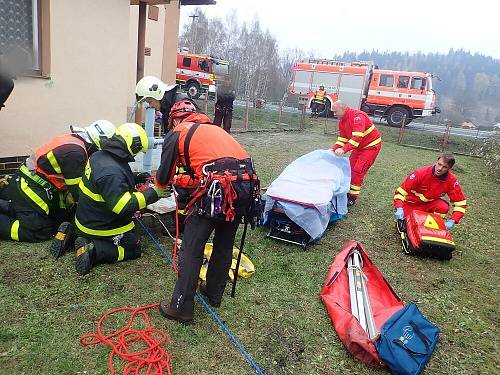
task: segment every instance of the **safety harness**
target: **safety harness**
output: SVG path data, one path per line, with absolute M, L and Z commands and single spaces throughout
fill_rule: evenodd
M 196 205 L 197 209 L 190 212 L 193 213 L 203 214 L 213 217 L 223 217 L 225 221 L 232 222 L 236 216 L 236 212 L 234 204 L 238 198 L 234 185 L 235 182 L 250 181 L 250 193 L 249 200 L 253 199 L 253 194 L 258 183 L 258 179 L 255 173 L 252 160 L 250 158 L 242 160 L 231 158 L 221 158 L 204 165 L 202 169 L 203 175 L 185 207 L 185 212 L 188 212 L 190 208 Z M 185 163 L 184 167 L 187 174 L 194 178 L 195 174 L 191 166 L 189 152 L 189 146 L 194 133 L 200 124 L 196 123 L 189 129 L 184 141 L 184 155 Z

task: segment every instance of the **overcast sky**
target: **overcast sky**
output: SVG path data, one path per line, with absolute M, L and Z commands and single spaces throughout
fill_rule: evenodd
M 335 54 L 350 51 L 360 52 L 375 49 L 382 51 L 436 52 L 447 53 L 450 48 L 469 50 L 500 59 L 500 2 L 493 0 L 455 1 L 443 0 L 421 0 L 417 1 L 399 0 L 356 1 L 318 0 L 217 0 L 217 5 L 203 6 L 202 9 L 209 18 L 216 17 L 224 18 L 231 9 L 235 9 L 239 22 L 251 23 L 254 17 L 258 17 L 262 29 L 268 29 L 277 40 L 281 49 L 290 48 L 298 48 L 307 53 L 313 49 L 317 57 L 328 58 Z M 188 16 L 194 13 L 196 6 L 182 6 L 181 11 L 181 25 L 192 20 Z

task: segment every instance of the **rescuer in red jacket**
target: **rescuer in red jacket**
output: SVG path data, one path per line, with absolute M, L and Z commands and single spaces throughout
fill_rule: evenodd
M 445 222 L 448 231 L 463 218 L 467 205 L 466 199 L 457 178 L 451 171 L 451 169 L 455 163 L 454 157 L 449 154 L 442 154 L 435 164 L 418 169 L 412 172 L 397 189 L 394 196 L 394 206 L 396 209 L 395 215 L 397 220 L 403 220 L 411 211 L 416 209 L 426 212 L 433 212 L 443 215 L 447 214 L 450 208 L 450 204 L 441 197 L 447 194 L 453 207 L 450 219 Z
M 189 100 L 182 100 L 173 104 L 169 117 L 169 125 L 172 129 L 164 139 L 160 166 L 155 177 L 156 188 L 166 189 L 168 185 L 173 185 L 177 194 L 178 204 L 184 206 L 187 214 L 179 262 L 178 278 L 171 299 L 160 301 L 160 312 L 167 318 L 183 323 L 188 323 L 193 319 L 195 295 L 206 242 L 214 230 L 214 248 L 209 263 L 206 280 L 206 288 L 202 288 L 201 292 L 206 295 L 210 304 L 215 307 L 219 307 L 227 283 L 229 269 L 231 265 L 235 235 L 242 216 L 247 216 L 258 182 L 251 159 L 248 154 L 231 135 L 219 127 L 213 126 L 207 116 L 198 112 L 196 106 Z M 179 167 L 185 170 L 184 174 L 175 174 Z
M 379 133 L 366 113 L 362 111 L 350 108 L 346 104 L 339 100 L 333 104 L 333 109 L 339 119 L 339 134 L 335 143 L 332 148 L 337 156 L 342 156 L 347 152 L 352 151 L 349 158 L 351 169 L 351 181 L 350 190 L 348 194 L 348 206 L 353 205 L 358 197 L 366 174 L 375 161 L 381 149 L 382 141 Z
M 0 239 L 11 239 L 17 241 L 36 242 L 46 240 L 56 233 L 57 226 L 62 222 L 54 243 L 59 244 L 63 242 L 70 227 L 67 221 L 71 216 L 68 211 L 68 202 L 78 198 L 78 187 L 89 155 L 100 148 L 100 140 L 110 138 L 115 132 L 115 126 L 107 120 L 99 120 L 85 128 L 71 127 L 71 133 L 56 137 L 36 150 L 16 172 L 8 185 L 0 189 Z M 55 257 L 58 252 L 59 246 L 50 248 Z M 68 200 L 69 193 L 74 197 Z

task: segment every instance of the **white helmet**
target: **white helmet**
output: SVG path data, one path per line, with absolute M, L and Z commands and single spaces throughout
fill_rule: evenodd
M 141 103 L 144 99 L 148 98 L 152 98 L 161 101 L 166 91 L 167 92 L 173 89 L 177 86 L 175 85 L 168 85 L 163 82 L 159 79 L 153 76 L 146 76 L 137 82 L 135 93 L 136 93 L 136 98 L 138 103 Z
M 106 120 L 97 120 L 90 125 L 84 128 L 70 126 L 71 132 L 79 136 L 86 142 L 90 144 L 95 144 L 99 150 L 101 148 L 100 141 L 104 138 L 108 139 L 112 137 L 115 133 L 116 129 L 114 125 L 110 121 Z

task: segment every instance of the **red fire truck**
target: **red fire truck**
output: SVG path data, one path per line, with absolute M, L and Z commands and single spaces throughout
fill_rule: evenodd
M 217 81 L 222 80 L 229 74 L 229 64 L 227 61 L 206 55 L 192 54 L 180 52 L 177 55 L 176 82 L 191 98 L 198 98 L 203 93 L 208 93 L 210 97 L 215 95 Z
M 432 87 L 432 77 L 431 73 L 387 70 L 380 69 L 371 62 L 355 62 L 349 63 L 332 60 L 312 59 L 295 63 L 292 69 L 291 80 L 288 89 L 289 94 L 298 95 L 299 104 L 310 108 L 316 90 L 323 84 L 326 91 L 326 102 L 323 113 L 328 116 L 332 110 L 332 104 L 337 100 L 341 100 L 351 107 L 361 109 L 369 114 L 381 116 L 386 119 L 390 126 L 400 126 L 405 115 L 407 124 L 416 118 L 428 116 L 440 111 L 435 105 L 435 93 Z

